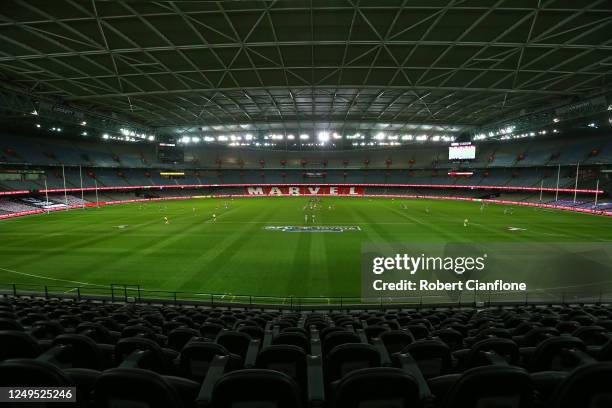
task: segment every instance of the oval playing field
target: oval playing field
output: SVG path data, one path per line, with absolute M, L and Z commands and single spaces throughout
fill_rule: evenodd
M 112 284 L 127 285 L 132 293 L 136 282 L 142 291 L 161 291 L 150 295 L 169 297 L 166 292 L 180 292 L 179 297 L 205 296 L 212 293 L 224 301 L 245 300 L 244 295 L 281 303 L 309 297 L 336 304 L 339 297 L 358 299 L 360 295 L 360 260 L 362 244 L 464 242 L 577 242 L 612 241 L 612 218 L 519 206 L 489 205 L 481 209 L 480 203 L 442 200 L 409 200 L 385 198 L 323 198 L 312 211 L 307 197 L 287 198 L 197 199 L 129 204 L 69 211 L 11 219 L 0 222 L 0 281 L 6 291 L 13 282 L 22 285 L 45 285 L 55 291 L 107 292 Z M 446 299 L 425 297 L 425 302 L 441 302 Z M 584 282 L 585 285 L 604 285 L 610 282 Z M 541 277 L 533 276 L 533 281 L 545 287 L 548 282 L 536 282 Z

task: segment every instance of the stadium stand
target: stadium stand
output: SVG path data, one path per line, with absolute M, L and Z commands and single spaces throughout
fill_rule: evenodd
M 284 1 L 2 0 L 0 12 L 0 406 L 142 408 L 612 408 L 612 137 L 612 1 L 529 0 L 463 1 L 332 0 Z M 74 390 L 74 401 L 34 401 L 23 396 L 39 387 Z M 21 398 L 11 396 L 26 386 Z
M 536 407 L 606 407 L 611 397 L 609 384 L 612 379 L 612 308 L 602 305 L 513 306 L 494 308 L 428 308 L 416 309 L 308 311 L 239 309 L 209 307 L 110 303 L 64 299 L 19 298 L 5 297 L 0 303 L 0 376 L 8 380 L 4 385 L 46 384 L 52 386 L 77 385 L 77 406 L 125 404 L 132 406 L 166 407 L 171 406 L 198 407 L 259 406 L 291 407 L 308 406 L 352 407 L 479 407 L 483 406 Z

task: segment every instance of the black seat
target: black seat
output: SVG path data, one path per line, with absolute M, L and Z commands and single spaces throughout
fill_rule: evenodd
M 21 323 L 20 323 L 16 320 L 12 318 L 0 318 L 0 330 L 12 330 L 23 331 L 24 329 Z
M 339 345 L 351 343 L 360 343 L 361 341 L 360 337 L 354 333 L 347 331 L 336 331 L 328 334 L 323 340 L 323 355 L 327 355 L 332 349 Z
M 472 345 L 468 354 L 466 364 L 468 369 L 482 365 L 486 365 L 489 363 L 483 355 L 484 352 L 494 352 L 499 356 L 505 359 L 508 364 L 515 365 L 519 364 L 520 356 L 519 349 L 514 341 L 506 338 L 489 338 L 480 341 Z
M 413 337 L 417 340 L 424 339 L 428 337 L 429 337 L 430 333 L 428 327 L 424 325 L 418 324 L 411 324 L 405 327 L 411 332 L 411 333 Z
M 297 332 L 284 332 L 273 338 L 272 343 L 274 345 L 293 345 L 301 348 L 304 352 L 309 353 L 310 351 L 310 342 L 307 336 L 301 333 Z
M 228 370 L 239 368 L 241 365 L 241 357 L 231 353 L 225 348 L 218 344 L 210 342 L 190 342 L 182 349 L 179 358 L 179 371 L 182 376 L 198 381 L 202 381 L 205 377 L 212 361 L 216 355 L 223 356 L 229 356 L 228 365 Z
M 168 347 L 174 350 L 179 351 L 194 337 L 198 337 L 200 333 L 196 330 L 191 328 L 184 327 L 180 327 L 173 330 L 168 333 L 168 340 L 167 338 Z
M 11 359 L 0 363 L 0 377 L 2 386 L 54 386 L 58 387 L 69 386 L 74 386 L 69 377 L 59 368 L 52 364 L 47 362 L 31 359 L 23 359 Z
M 381 325 L 373 325 L 371 326 L 367 326 L 364 330 L 364 332 L 366 336 L 370 341 L 375 338 L 379 338 L 381 334 L 382 334 L 389 331 L 389 328 Z
M 561 333 L 571 334 L 572 333 L 579 328 L 580 328 L 580 324 L 578 322 L 574 321 L 561 321 L 555 326 L 557 330 Z
M 402 350 L 402 353 L 408 353 L 413 357 L 422 373 L 425 378 L 428 378 L 445 374 L 450 370 L 452 363 L 450 348 L 444 343 L 438 340 L 420 340 L 409 345 Z
M 600 326 L 582 326 L 571 335 L 580 339 L 588 346 L 597 346 L 605 344 L 610 338 L 605 328 Z
M 76 392 L 77 406 L 84 407 L 90 407 L 94 404 L 92 399 L 95 384 L 102 371 L 84 368 L 67 368 L 62 370 L 71 381 L 73 382 L 76 387 Z
M 278 371 L 287 375 L 296 381 L 300 386 L 303 392 L 306 390 L 307 383 L 306 379 L 307 375 L 306 368 L 307 363 L 306 358 L 306 354 L 302 348 L 294 345 L 272 345 L 261 350 L 257 357 L 256 364 L 256 368 Z
M 251 338 L 256 339 L 263 340 L 265 334 L 263 329 L 257 326 L 254 323 L 250 322 L 248 322 L 254 324 L 252 325 L 244 325 L 238 328 L 237 331 L 239 332 L 248 334 Z
M 296 382 L 285 374 L 273 370 L 253 369 L 247 369 L 227 373 L 217 381 L 212 393 L 211 405 L 215 408 L 260 407 L 289 408 L 299 408 L 304 405 L 300 390 Z
M 13 358 L 36 358 L 42 352 L 41 348 L 35 339 L 31 336 L 23 331 L 11 330 L 0 330 L 0 360 L 3 360 Z
M 208 322 L 206 322 L 201 325 L 199 330 L 201 335 L 205 338 L 207 339 L 214 340 L 217 336 L 224 328 L 225 327 L 221 324 L 214 323 Z
M 380 338 L 383 343 L 389 354 L 400 352 L 408 345 L 414 342 L 414 339 L 410 333 L 410 332 L 402 330 L 390 330 L 392 331 L 387 331 L 380 334 Z
M 447 344 L 452 351 L 461 349 L 463 347 L 464 341 L 463 335 L 458 331 L 454 329 L 450 328 L 443 328 L 435 331 L 431 333 L 432 336 L 438 338 L 446 344 Z
M 465 371 L 454 383 L 443 398 L 443 408 L 478 408 L 482 407 L 519 408 L 532 408 L 533 389 L 530 378 L 527 372 L 521 368 L 510 366 L 482 366 Z
M 118 337 L 105 327 L 97 323 L 82 323 L 77 326 L 75 332 L 78 334 L 82 334 L 87 336 L 99 343 L 110 344 L 115 344 Z
M 142 354 L 137 363 L 138 368 L 146 368 L 161 373 L 169 373 L 171 370 L 170 363 L 163 349 L 154 341 L 150 339 L 137 337 L 123 338 L 115 345 L 115 356 L 117 363 L 121 363 L 131 354 L 136 351 L 142 351 L 147 353 Z
M 222 331 L 217 337 L 216 342 L 226 348 L 230 352 L 240 356 L 245 359 L 251 341 L 251 337 L 245 333 L 233 331 Z
M 378 367 L 355 370 L 343 377 L 336 386 L 332 403 L 332 407 L 337 408 L 408 408 L 421 406 L 419 386 L 412 376 L 399 369 Z
M 612 406 L 612 362 L 601 363 L 585 365 L 575 369 L 559 386 L 552 398 L 550 406 L 553 408 L 573 408 L 577 407 L 586 408 L 607 408 Z
M 330 351 L 326 358 L 325 371 L 326 382 L 330 383 L 341 378 L 348 373 L 355 370 L 364 368 L 379 367 L 381 364 L 381 357 L 377 349 L 373 345 L 365 344 L 348 343 L 339 345 Z
M 52 339 L 61 334 L 64 333 L 64 329 L 61 324 L 57 321 L 46 320 L 44 321 L 37 321 L 33 323 L 31 327 L 30 332 L 33 336 L 39 340 Z
M 31 359 L 11 359 L 0 363 L 0 385 L 5 386 L 34 387 L 73 387 L 78 384 L 68 375 L 58 367 L 48 362 Z M 77 406 L 84 407 L 88 406 L 87 396 L 79 399 L 80 395 L 78 389 L 76 397 L 79 404 L 68 402 L 58 402 L 34 404 L 30 405 L 39 407 L 46 406 L 59 408 L 62 407 L 73 407 Z M 27 404 L 16 404 L 19 405 L 29 405 Z M 10 404 L 7 406 L 14 406 Z
M 537 346 L 531 357 L 529 366 L 531 372 L 554 370 L 563 371 L 573 367 L 573 361 L 567 359 L 567 350 L 576 350 L 585 351 L 586 347 L 580 339 L 569 336 L 560 336 L 546 339 Z
M 52 345 L 66 345 L 70 346 L 67 355 L 70 366 L 76 368 L 87 368 L 97 370 L 103 370 L 105 366 L 104 358 L 99 346 L 97 343 L 87 336 L 75 334 L 64 334 L 56 337 L 53 341 Z
M 183 407 L 183 401 L 178 391 L 166 380 L 162 376 L 151 371 L 135 368 L 115 368 L 104 371 L 99 377 L 95 383 L 94 398 L 96 407 L 111 407 L 116 406 L 127 407 L 154 408 Z

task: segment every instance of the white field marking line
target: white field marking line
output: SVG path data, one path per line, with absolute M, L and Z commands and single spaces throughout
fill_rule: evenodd
M 317 222 L 317 225 L 328 225 L 332 226 L 337 225 L 414 225 L 414 223 L 419 223 L 425 226 L 425 223 L 419 222 L 415 220 L 416 222 L 407 222 L 402 223 L 396 222 L 378 222 L 374 224 L 370 223 L 344 222 L 323 223 Z M 271 224 L 290 224 L 295 221 L 271 221 L 261 222 L 255 221 L 233 222 L 217 221 L 218 224 Z
M 87 285 L 83 285 L 77 288 L 73 288 L 66 291 L 63 292 L 65 293 L 69 293 L 81 288 Z
M 85 282 L 69 280 L 48 277 L 40 275 L 21 272 L 15 270 L 3 268 L 0 267 L 0 270 L 11 273 L 19 275 L 27 276 L 42 279 L 72 283 L 73 283 L 85 286 L 90 286 L 107 287 L 104 285 L 94 284 Z
M 570 235 L 558 233 L 553 233 L 541 232 L 537 232 L 540 234 L 550 236 L 570 237 L 571 237 Z

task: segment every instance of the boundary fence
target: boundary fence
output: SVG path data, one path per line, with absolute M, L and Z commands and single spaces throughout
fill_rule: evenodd
M 575 304 L 612 304 L 612 293 L 603 291 L 596 294 L 586 294 L 578 292 L 566 291 L 552 293 L 539 291 L 521 293 L 511 292 L 462 292 L 452 299 L 447 296 L 427 296 L 363 298 L 358 296 L 310 297 L 211 293 L 155 290 L 146 289 L 137 284 L 120 284 L 81 286 L 67 286 L 13 283 L 0 283 L 0 296 L 25 297 L 34 297 L 50 299 L 95 300 L 99 301 L 144 304 L 182 304 L 227 307 L 263 308 L 298 310 L 305 309 L 370 309 L 376 308 L 385 309 L 435 307 L 478 307 L 524 305 Z

